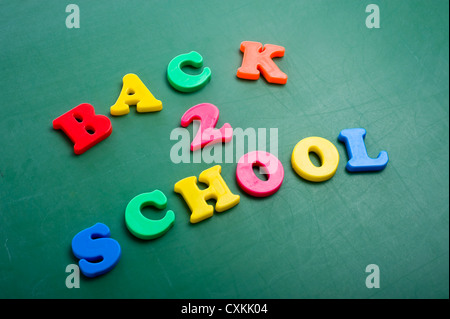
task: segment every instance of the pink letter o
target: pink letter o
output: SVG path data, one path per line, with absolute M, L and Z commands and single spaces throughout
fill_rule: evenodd
M 245 154 L 238 162 L 236 172 L 236 176 L 239 186 L 247 193 L 256 197 L 264 197 L 269 196 L 277 192 L 283 182 L 284 174 L 284 170 L 282 165 L 278 158 L 268 152 L 260 151 L 255 151 Z M 264 181 L 260 179 L 254 174 L 253 169 L 255 165 L 262 167 L 268 176 L 268 180 Z

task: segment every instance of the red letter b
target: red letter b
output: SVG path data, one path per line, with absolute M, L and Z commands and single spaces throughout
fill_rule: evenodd
M 78 155 L 83 153 L 94 145 L 107 138 L 111 134 L 112 130 L 111 121 L 106 116 L 100 115 L 96 115 L 93 106 L 87 103 L 83 103 L 57 118 L 53 122 L 53 129 L 61 129 L 74 143 L 74 152 Z

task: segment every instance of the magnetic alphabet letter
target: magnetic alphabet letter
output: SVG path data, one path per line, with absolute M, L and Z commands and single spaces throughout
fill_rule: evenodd
M 53 129 L 61 129 L 74 143 L 74 152 L 78 155 L 83 153 L 101 141 L 109 137 L 112 131 L 111 121 L 105 116 L 101 115 L 96 115 L 93 106 L 87 103 L 83 103 L 55 119 L 53 122 Z

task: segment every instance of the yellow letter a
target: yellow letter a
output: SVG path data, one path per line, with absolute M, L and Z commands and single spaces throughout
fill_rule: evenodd
M 162 110 L 162 102 L 156 99 L 139 78 L 136 74 L 126 74 L 123 78 L 123 87 L 121 92 L 115 104 L 111 106 L 110 111 L 111 115 L 115 116 L 119 116 L 124 115 L 129 113 L 129 105 L 136 105 L 137 112 L 153 112 Z

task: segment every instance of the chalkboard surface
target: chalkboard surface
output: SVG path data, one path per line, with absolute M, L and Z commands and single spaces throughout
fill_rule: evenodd
M 1 1 L 0 6 L 0 63 L 1 67 L 0 146 L 0 298 L 449 298 L 449 1 L 370 1 L 344 0 L 304 1 L 95 1 L 77 0 L 79 27 L 68 28 L 76 20 L 64 1 Z M 236 159 L 220 163 L 196 162 L 192 153 L 188 155 L 189 163 L 175 163 L 169 154 L 179 140 L 169 138 L 186 110 L 199 103 L 212 103 L 221 110 L 217 128 L 228 122 L 234 129 L 254 129 L 259 143 L 246 145 L 245 152 L 270 147 L 284 167 L 285 175 L 280 189 L 270 197 L 257 198 L 244 193 L 236 182 Z M 79 263 L 70 249 L 73 236 L 98 222 L 106 224 L 122 249 L 121 259 L 112 271 L 96 278 L 80 276 L 79 288 L 68 288 L 66 266 Z M 190 211 L 182 196 L 174 192 L 174 184 L 185 177 L 194 176 L 219 163 L 223 178 L 232 192 L 240 196 L 240 204 L 194 225 L 189 222 Z M 113 128 L 111 136 L 80 155 L 74 155 L 72 141 L 61 131 L 52 129 L 52 121 L 81 103 L 90 103 L 97 113 L 109 117 Z M 323 137 L 335 145 L 341 155 L 335 176 L 326 182 L 312 183 L 298 176 L 289 162 L 295 144 L 309 136 Z M 145 241 L 132 236 L 125 224 L 125 210 L 132 197 L 158 189 L 167 196 L 167 209 L 143 208 L 142 213 L 151 220 L 161 218 L 166 210 L 175 212 L 174 226 L 160 238 Z M 285 85 L 239 79 L 236 73 L 242 62 L 241 41 L 253 41 L 284 46 L 286 55 L 273 61 L 289 77 Z M 177 92 L 167 81 L 167 65 L 174 57 L 192 51 L 200 53 L 212 73 L 210 82 L 194 93 Z M 344 168 L 349 158 L 345 146 L 337 138 L 341 129 L 366 128 L 366 146 L 370 158 L 385 150 L 390 160 L 384 171 L 368 173 L 350 173 Z M 121 92 L 123 75 L 135 73 L 164 107 L 160 112 L 137 113 L 133 105 L 126 116 L 112 116 L 109 111 Z M 379 16 L 374 10 L 366 12 L 368 5 L 377 3 Z M 201 69 L 187 68 L 186 73 L 199 74 Z M 368 287 L 378 279 L 379 287 Z

